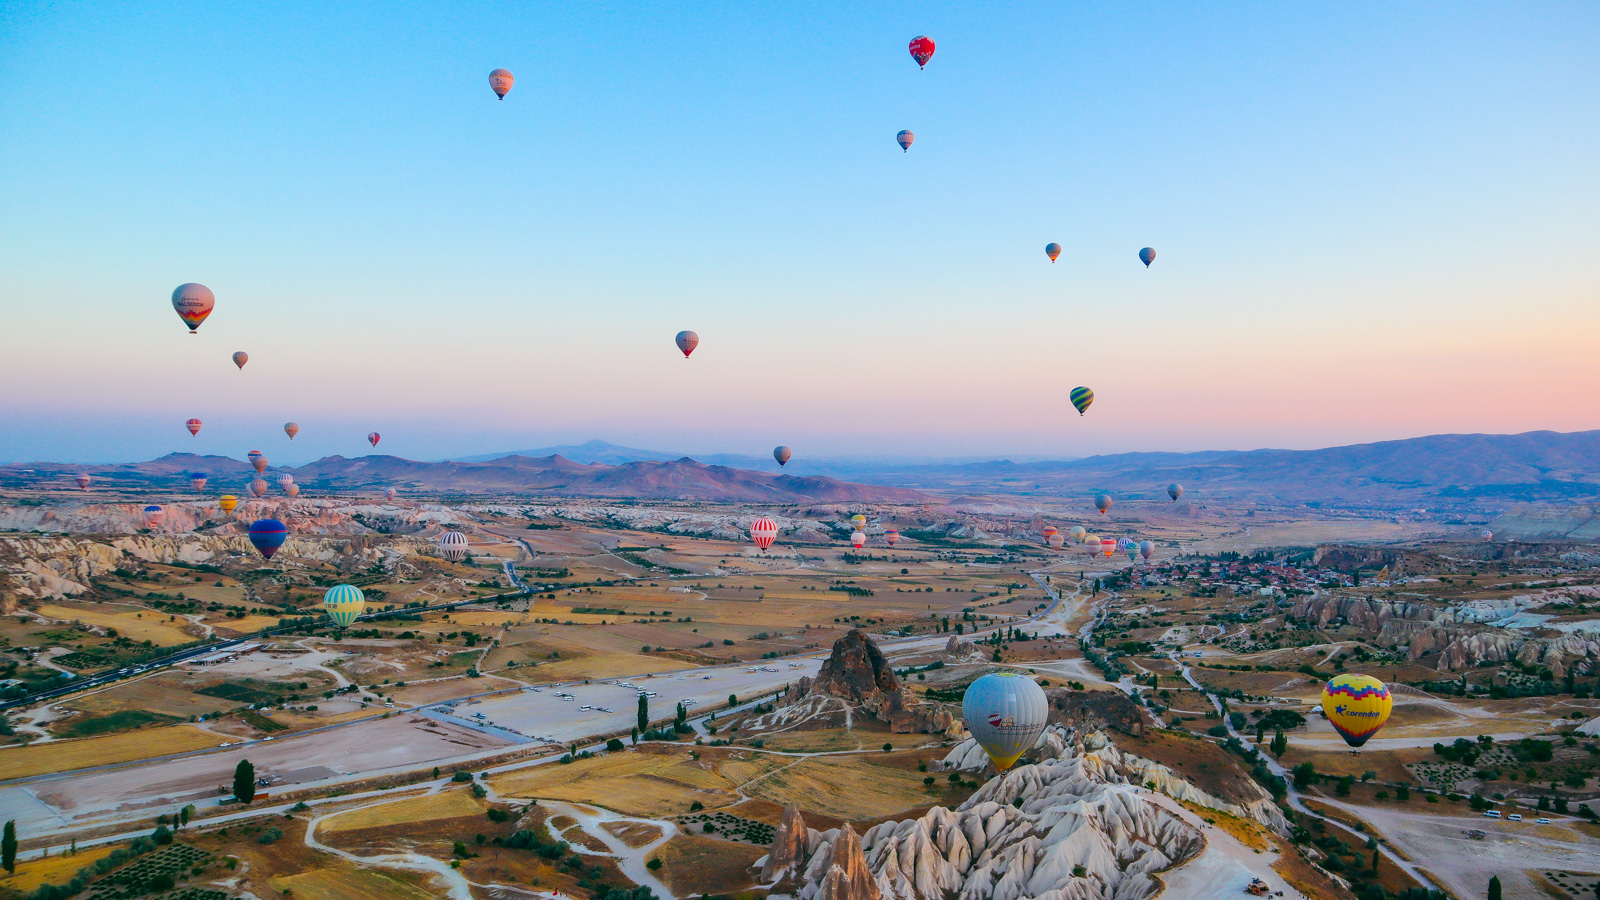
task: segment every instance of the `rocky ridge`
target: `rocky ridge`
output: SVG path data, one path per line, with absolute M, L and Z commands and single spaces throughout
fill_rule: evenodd
M 821 707 L 817 700 L 836 698 L 858 706 L 863 711 L 885 723 L 896 733 L 946 733 L 954 728 L 954 719 L 942 705 L 921 701 L 912 690 L 901 682 L 875 643 L 862 630 L 854 629 L 836 641 L 829 656 L 814 679 L 803 676 L 786 696 L 788 706 L 807 705 Z

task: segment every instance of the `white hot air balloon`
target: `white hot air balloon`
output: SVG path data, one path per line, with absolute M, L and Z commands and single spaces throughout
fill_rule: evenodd
M 468 549 L 468 540 L 466 536 L 459 532 L 450 531 L 441 535 L 438 541 L 438 545 L 441 555 L 445 558 L 452 561 L 458 561 L 464 558 Z
M 1013 673 L 991 673 L 976 680 L 968 687 L 963 698 L 963 716 L 968 729 L 989 756 L 997 771 L 1003 772 L 1010 768 L 1023 753 L 1032 748 L 1047 724 L 1049 705 L 1043 690 L 1031 678 Z

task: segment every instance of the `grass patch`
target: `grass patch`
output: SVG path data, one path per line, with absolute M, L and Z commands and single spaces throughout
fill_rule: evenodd
M 287 730 L 288 726 L 273 720 L 252 710 L 245 710 L 240 712 L 241 719 L 255 728 L 264 732 L 270 733 Z
M 59 732 L 61 736 L 69 738 L 93 737 L 138 729 L 148 725 L 166 725 L 181 722 L 179 718 L 141 710 L 123 710 L 106 715 L 71 719 Z

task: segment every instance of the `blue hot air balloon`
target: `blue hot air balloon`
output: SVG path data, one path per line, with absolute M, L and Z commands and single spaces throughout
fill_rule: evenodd
M 1153 248 L 1145 247 L 1139 251 L 1139 257 L 1146 267 L 1148 268 L 1156 256 L 1156 252 Z
M 909 130 L 901 130 L 897 135 L 897 142 L 902 147 L 903 151 L 908 152 L 909 148 L 915 140 L 915 135 Z
M 254 522 L 249 528 L 249 540 L 264 557 L 270 559 L 285 542 L 288 532 L 287 528 L 284 523 L 275 519 L 264 519 Z

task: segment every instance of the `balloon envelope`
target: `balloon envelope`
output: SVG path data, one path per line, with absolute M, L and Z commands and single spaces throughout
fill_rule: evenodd
M 249 538 L 254 547 L 266 558 L 271 559 L 286 540 L 288 530 L 284 523 L 275 519 L 264 519 L 253 522 L 249 528 Z
M 467 552 L 469 543 L 467 538 L 463 533 L 451 531 L 441 535 L 438 542 L 438 546 L 441 553 L 447 560 L 458 561 L 464 558 Z
M 231 513 L 238 506 L 238 499 L 233 495 L 223 495 L 218 502 L 218 506 L 225 512 Z
M 1370 676 L 1358 674 L 1341 674 L 1329 681 L 1323 689 L 1321 700 L 1322 708 L 1328 720 L 1349 746 L 1360 747 L 1382 727 L 1391 713 L 1393 702 L 1391 694 L 1384 683 Z
M 896 544 L 900 537 L 900 533 L 895 529 L 886 529 L 884 533 L 884 537 L 887 544 L 892 547 Z
M 697 346 L 700 340 L 696 332 L 685 330 L 678 333 L 675 337 L 675 342 L 678 348 L 687 359 Z
M 512 89 L 514 82 L 514 75 L 504 68 L 498 68 L 491 71 L 489 75 L 489 84 L 499 99 L 503 100 L 506 94 Z
M 855 531 L 850 536 L 850 542 L 855 549 L 860 549 L 864 546 L 866 539 L 865 533 L 859 531 Z
M 232 360 L 237 367 L 242 370 L 242 369 L 249 359 L 248 354 L 243 351 L 237 351 L 232 354 Z
M 972 682 L 964 694 L 962 706 L 964 722 L 974 738 L 985 751 L 998 771 L 1003 772 L 1010 768 L 1020 756 L 1032 747 L 1046 726 L 1048 717 L 1048 701 L 1042 689 L 1031 678 L 1013 673 L 990 673 Z
M 268 489 L 268 485 L 266 481 L 260 478 L 252 480 L 249 486 L 249 490 L 252 495 L 257 498 L 264 496 Z
M 202 284 L 194 283 L 185 283 L 174 289 L 172 296 L 172 306 L 193 335 L 204 320 L 210 315 L 214 307 L 215 298 L 211 290 Z
M 286 488 L 294 483 L 294 476 L 286 472 L 280 474 L 277 479 L 277 483 L 280 488 Z
M 1112 499 L 1109 494 L 1103 493 L 1098 493 L 1094 499 L 1094 504 L 1101 515 L 1105 514 L 1112 504 Z
M 913 144 L 915 137 L 914 133 L 909 130 L 901 130 L 897 135 L 896 139 L 898 144 L 902 147 L 903 151 L 908 151 L 909 147 Z
M 792 453 L 789 447 L 780 445 L 773 450 L 773 456 L 782 468 L 792 457 Z
M 1148 540 L 1144 540 L 1139 543 L 1138 547 L 1140 555 L 1147 561 L 1153 555 L 1154 545 L 1152 541 Z
M 908 47 L 911 56 L 918 64 L 920 68 L 925 66 L 935 52 L 935 42 L 927 36 L 917 36 L 910 41 Z
M 1094 393 L 1090 388 L 1080 386 L 1072 389 L 1069 395 L 1070 403 L 1083 415 L 1092 403 L 1094 399 Z
M 1061 251 L 1061 244 L 1052 242 L 1046 245 L 1045 251 L 1049 259 L 1053 263 L 1057 259 Z
M 186 427 L 192 436 L 198 434 L 202 427 L 202 422 L 197 418 L 191 418 L 186 421 Z
M 75 476 L 75 482 L 80 489 L 87 490 L 91 481 L 91 477 L 85 473 L 80 473 Z
M 368 442 L 374 447 L 376 447 L 382 436 L 376 432 L 372 432 L 367 435 Z
M 253 467 L 257 473 L 262 473 L 267 467 L 269 463 L 266 457 L 260 453 L 251 458 L 251 462 Z
M 1156 256 L 1156 252 L 1153 248 L 1145 247 L 1139 251 L 1139 257 L 1146 267 L 1148 268 Z
M 1067 533 L 1073 540 L 1081 542 L 1087 533 L 1086 529 L 1082 526 L 1072 526 Z
M 207 473 L 199 471 L 189 472 L 189 477 L 192 488 L 196 491 L 201 491 L 205 488 L 208 478 Z
M 148 505 L 141 511 L 141 516 L 144 523 L 147 527 L 153 527 L 159 524 L 163 520 L 165 512 L 163 508 L 159 505 Z
M 293 422 L 289 422 L 284 425 L 284 430 L 285 432 L 291 440 L 297 435 L 300 429 L 297 423 Z
M 1480 534 L 1481 539 L 1485 541 L 1491 541 L 1493 538 L 1493 531 L 1485 529 Z
M 1168 494 L 1174 502 L 1181 497 L 1184 492 L 1184 487 L 1180 484 L 1174 483 L 1168 485 L 1167 490 Z
M 1048 535 L 1045 542 L 1053 549 L 1060 549 L 1064 543 L 1064 538 L 1060 533 Z
M 297 497 L 300 491 L 300 488 L 298 484 L 290 483 L 283 488 L 287 496 L 291 498 Z
M 396 497 L 398 493 L 396 489 L 391 487 L 386 490 L 385 495 L 387 500 L 393 501 Z
M 766 550 L 771 546 L 778 534 L 778 525 L 773 519 L 763 517 L 756 520 L 750 527 L 751 540 L 762 550 Z
M 1111 557 L 1116 551 L 1117 542 L 1113 539 L 1105 538 L 1100 541 L 1102 555 L 1106 557 Z
M 360 589 L 351 585 L 338 585 L 328 590 L 324 596 L 323 607 L 332 621 L 340 627 L 348 627 L 354 623 L 364 610 L 364 595 Z

